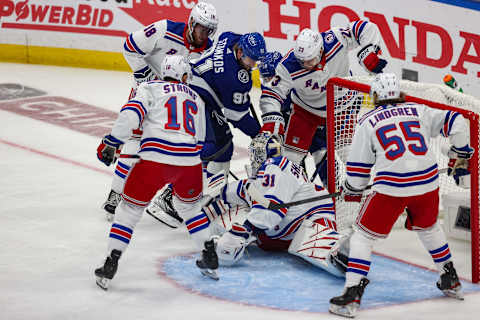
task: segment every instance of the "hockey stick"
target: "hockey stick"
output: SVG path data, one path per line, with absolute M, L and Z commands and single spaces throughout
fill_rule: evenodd
M 279 203 L 274 203 L 263 197 L 256 187 L 249 183 L 246 186 L 246 188 L 251 197 L 261 205 L 270 210 L 278 210 L 283 208 L 287 208 L 307 203 L 323 200 L 329 198 L 334 198 L 340 196 L 342 192 L 340 191 L 332 193 L 304 199 L 296 201 L 281 204 Z M 438 170 L 439 175 L 440 174 L 448 172 L 448 168 L 443 168 Z M 372 188 L 373 185 L 369 185 L 363 190 L 368 190 Z
M 261 123 L 260 122 L 257 114 L 252 103 L 250 103 L 249 108 L 252 113 L 253 116 L 259 126 L 261 127 Z

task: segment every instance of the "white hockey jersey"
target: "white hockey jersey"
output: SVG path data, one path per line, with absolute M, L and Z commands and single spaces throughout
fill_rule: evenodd
M 141 84 L 138 88 L 135 98 L 124 105 L 112 129 L 112 135 L 118 139 L 125 141 L 131 136 L 133 129 L 143 126 L 143 132 L 140 144 L 139 154 L 142 159 L 181 166 L 191 166 L 201 163 L 200 155 L 205 139 L 206 125 L 204 103 L 198 94 L 185 84 L 160 81 L 149 81 Z
M 188 43 L 186 36 L 187 27 L 185 23 L 171 21 L 166 19 L 158 21 L 143 29 L 131 33 L 126 39 L 124 43 L 124 56 L 134 73 L 134 77 L 137 82 L 142 82 L 142 78 L 152 80 L 151 73 L 154 72 L 156 76 L 160 75 L 160 66 L 165 55 L 181 55 L 190 58 L 198 58 L 207 49 L 211 47 L 212 42 L 209 38 L 203 47 L 196 48 Z
M 297 60 L 292 48 L 276 67 L 276 75 L 270 85 L 263 88 L 260 103 L 262 113 L 280 112 L 281 106 L 290 93 L 292 102 L 314 114 L 326 118 L 326 85 L 328 80 L 333 77 L 351 76 L 348 52 L 359 47 L 370 45 L 380 46 L 380 34 L 376 25 L 366 21 L 359 20 L 351 23 L 348 28 L 334 28 L 321 34 L 324 44 L 324 51 L 320 66 L 313 70 L 304 69 Z
M 374 165 L 373 190 L 383 194 L 395 196 L 410 196 L 423 194 L 435 190 L 438 186 L 438 167 L 435 156 L 429 146 L 430 139 L 439 135 L 447 137 L 454 146 L 460 148 L 465 146 L 469 141 L 467 124 L 465 120 L 459 113 L 430 108 L 426 106 L 412 103 L 402 103 L 400 104 L 379 106 L 362 117 L 358 122 L 347 161 L 346 170 L 348 183 L 355 189 L 364 189 L 369 182 L 372 168 Z
M 269 210 L 258 203 L 250 200 L 248 194 L 245 190 L 247 179 L 230 183 L 222 190 L 222 200 L 226 203 L 238 205 L 249 205 L 251 209 L 246 218 L 254 226 L 265 231 L 266 235 L 272 239 L 291 240 L 303 221 L 307 218 L 313 220 L 321 218 L 326 218 L 332 221 L 336 220 L 331 198 L 282 209 L 278 210 Z M 282 156 L 268 159 L 260 168 L 255 179 L 250 181 L 267 200 L 277 203 L 285 203 L 313 197 L 328 193 L 323 187 L 309 182 L 300 167 Z

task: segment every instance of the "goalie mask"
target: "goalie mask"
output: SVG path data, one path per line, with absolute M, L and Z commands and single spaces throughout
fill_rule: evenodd
M 269 133 L 263 132 L 255 137 L 250 144 L 249 147 L 250 165 L 251 163 L 252 174 L 256 175 L 257 172 L 261 165 L 269 158 L 280 156 L 282 153 L 282 145 L 278 137 Z

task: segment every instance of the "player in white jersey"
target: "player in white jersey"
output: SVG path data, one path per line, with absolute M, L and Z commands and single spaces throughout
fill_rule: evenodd
M 347 256 L 338 250 L 346 236 L 336 232 L 335 216 L 332 199 L 328 198 L 294 206 L 275 209 L 268 206 L 272 204 L 281 204 L 329 194 L 323 187 L 309 182 L 301 167 L 281 155 L 281 141 L 275 136 L 265 133 L 256 136 L 249 148 L 251 164 L 250 178 L 229 183 L 223 189 L 219 198 L 203 210 L 212 218 L 224 214 L 230 208 L 236 206 L 246 206 L 250 208 L 244 221 L 233 223 L 230 229 L 217 240 L 206 241 L 202 259 L 196 263 L 204 274 L 211 276 L 219 262 L 224 265 L 231 265 L 242 258 L 245 248 L 255 240 L 259 247 L 267 251 L 278 250 L 287 251 L 337 276 L 344 276 Z
M 440 274 L 437 286 L 445 295 L 459 299 L 463 299 L 460 283 L 454 267 L 446 238 L 437 221 L 439 206 L 439 175 L 435 156 L 428 146 L 429 139 L 441 135 L 449 138 L 452 146 L 449 152 L 451 169 L 449 173 L 453 175 L 458 185 L 468 174 L 468 161 L 474 151 L 469 145 L 468 128 L 465 120 L 459 113 L 430 108 L 424 105 L 405 103 L 399 88 L 399 83 L 395 74 L 378 74 L 373 81 L 370 92 L 376 108 L 363 116 L 357 125 L 346 165 L 347 176 L 343 184 L 344 200 L 349 201 L 359 201 L 363 192 L 370 180 L 370 171 L 374 167 L 372 191 L 365 201 L 353 226 L 355 231 L 350 240 L 350 251 L 343 295 L 330 299 L 330 312 L 349 317 L 354 316 L 359 306 L 362 294 L 369 281 L 366 277 L 370 269 L 372 249 L 376 239 L 386 238 L 396 220 L 406 208 L 407 216 L 406 225 L 407 229 L 416 231 L 422 243 L 430 254 Z
M 168 182 L 172 184 L 175 206 L 178 212 L 187 219 L 200 215 L 203 182 L 200 155 L 204 143 L 206 128 L 204 102 L 196 92 L 186 85 L 192 76 L 190 66 L 183 56 L 167 56 L 162 63 L 161 72 L 163 81 L 152 81 L 141 84 L 138 88 L 136 96 L 123 107 L 109 135 L 104 137 L 97 150 L 98 159 L 108 165 L 112 163 L 116 150 L 131 136 L 133 128 L 144 127 L 139 152 L 140 159 L 134 166 L 129 175 L 109 233 L 108 255 L 104 266 L 95 270 L 98 285 L 106 290 L 109 282 L 115 274 L 120 256 L 126 249 L 131 239 L 134 228 L 140 219 L 145 208 L 159 189 Z M 192 237 L 202 237 L 202 233 L 199 229 Z M 202 245 L 209 235 L 199 240 Z
M 161 63 L 166 56 L 175 55 L 180 55 L 190 58 L 198 58 L 203 52 L 211 47 L 212 41 L 208 38 L 214 35 L 218 22 L 214 6 L 204 2 L 198 2 L 192 9 L 187 24 L 166 19 L 158 21 L 146 27 L 132 33 L 125 40 L 123 52 L 125 59 L 133 71 L 133 83 L 129 99 L 134 97 L 138 85 L 143 82 L 159 79 Z M 122 147 L 113 177 L 111 190 L 103 207 L 107 212 L 107 219 L 111 221 L 125 184 L 125 180 L 134 163 L 138 160 L 139 143 L 142 133 L 141 128 L 134 128 L 133 134 Z
M 294 48 L 290 50 L 276 68 L 276 74 L 270 85 L 263 89 L 260 101 L 263 124 L 262 130 L 281 135 L 285 132 L 284 147 L 287 158 L 299 164 L 309 150 L 317 128 L 325 128 L 326 106 L 326 82 L 333 77 L 342 77 L 351 75 L 349 63 L 349 52 L 354 49 L 361 48 L 357 54 L 359 63 L 370 73 L 378 73 L 382 71 L 387 62 L 379 57 L 380 49 L 380 34 L 376 25 L 366 21 L 361 20 L 352 22 L 347 28 L 335 27 L 325 32 L 319 33 L 310 29 L 303 29 L 298 36 Z M 284 129 L 284 121 L 281 111 L 281 106 L 289 96 L 291 98 L 292 110 L 286 131 Z M 325 158 L 325 138 L 323 138 L 323 146 L 319 146 L 310 150 L 318 167 Z M 320 172 L 320 177 L 325 176 L 327 172 Z

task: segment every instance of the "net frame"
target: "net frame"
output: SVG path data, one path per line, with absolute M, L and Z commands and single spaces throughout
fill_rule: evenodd
M 480 102 L 474 98 L 467 95 L 460 94 L 453 90 L 444 86 L 445 88 L 432 84 L 413 83 L 409 81 L 401 80 L 401 88 L 406 94 L 406 102 L 412 102 L 426 105 L 443 110 L 451 110 L 462 114 L 466 120 L 470 122 L 470 145 L 475 151 L 470 161 L 471 178 L 470 201 L 471 254 L 472 270 L 472 282 L 478 283 L 480 279 L 480 234 L 479 230 L 480 226 L 479 211 L 480 204 L 479 199 L 479 158 L 478 154 L 479 148 L 480 131 L 479 124 Z M 335 115 L 336 108 L 335 97 L 335 88 L 338 87 L 356 91 L 366 94 L 370 92 L 370 83 L 373 77 L 341 78 L 330 78 L 327 84 L 327 155 L 335 154 L 335 157 L 327 157 L 328 172 L 333 174 L 328 174 L 328 189 L 330 193 L 338 191 L 339 184 L 343 181 L 337 181 L 336 164 L 336 158 L 338 158 L 335 147 L 335 134 L 336 130 Z M 444 96 L 436 94 L 430 95 L 428 90 L 435 90 L 444 93 Z M 409 90 L 410 86 L 417 90 Z M 448 104 L 455 104 L 457 107 Z M 334 200 L 335 203 L 340 200 Z

